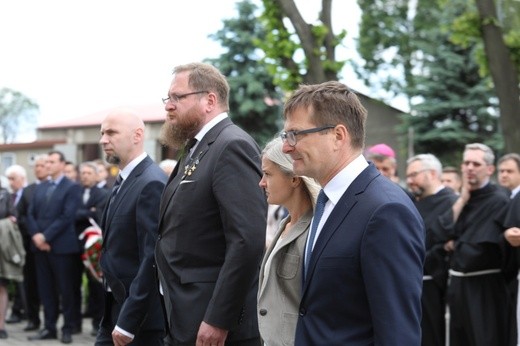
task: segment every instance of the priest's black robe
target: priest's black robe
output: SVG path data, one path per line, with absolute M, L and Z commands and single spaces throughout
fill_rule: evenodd
M 518 303 L 518 284 L 517 275 L 520 274 L 518 270 L 520 262 L 520 247 L 512 247 L 504 238 L 504 244 L 510 249 L 512 254 L 508 269 L 511 274 L 509 275 L 508 286 L 510 290 L 513 307 L 516 307 Z M 511 200 L 504 213 L 504 230 L 513 227 L 520 227 L 520 193 L 517 193 L 513 199 Z M 516 311 L 512 311 L 511 318 L 511 330 L 510 334 L 512 340 L 516 341 L 518 339 L 517 334 L 518 333 L 517 326 L 517 321 L 518 317 Z M 516 345 L 516 342 L 511 344 Z
M 447 299 L 450 311 L 450 346 L 469 346 L 508 345 L 509 339 L 509 319 L 512 306 L 503 272 L 471 276 L 462 276 L 451 275 L 448 287 Z M 463 209 L 456 223 L 453 225 L 453 214 L 451 210 L 443 216 L 442 222 L 448 235 L 455 240 L 455 247 L 450 259 L 450 269 L 462 273 L 476 273 L 487 270 L 502 270 L 505 264 L 505 257 L 502 244 L 502 222 L 498 218 L 509 201 L 509 197 L 495 185 L 490 183 L 480 189 L 471 192 L 471 197 Z
M 426 250 L 424 268 L 424 274 L 422 298 L 422 319 L 421 323 L 422 333 L 422 346 L 443 346 L 445 343 L 445 325 L 446 289 L 448 274 L 448 255 L 443 246 L 449 239 L 440 230 L 440 216 L 449 211 L 458 197 L 450 188 L 444 188 L 435 194 L 426 197 L 420 200 L 415 202 L 416 206 L 424 221 L 426 232 L 426 242 L 425 246 Z

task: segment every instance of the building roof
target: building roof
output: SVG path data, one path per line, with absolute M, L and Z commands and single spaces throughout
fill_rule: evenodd
M 63 144 L 67 143 L 65 139 L 58 139 L 56 140 L 37 140 L 32 142 L 26 143 L 18 143 L 0 144 L 0 151 L 19 150 L 44 149 L 49 149 L 53 148 L 57 144 Z
M 77 128 L 95 126 L 99 126 L 109 112 L 113 110 L 114 108 L 99 111 L 71 119 L 64 120 L 44 125 L 38 127 L 38 130 L 66 128 Z M 165 114 L 164 105 L 157 103 L 157 104 L 133 106 L 125 107 L 136 111 L 145 123 L 158 122 L 163 122 L 165 119 Z

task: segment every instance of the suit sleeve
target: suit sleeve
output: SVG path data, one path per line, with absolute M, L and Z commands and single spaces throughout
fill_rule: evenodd
M 261 177 L 259 163 L 259 153 L 256 147 L 251 142 L 235 140 L 229 143 L 217 160 L 217 164 L 214 173 L 213 190 L 219 206 L 226 245 L 225 259 L 204 317 L 206 323 L 228 330 L 238 325 L 247 296 L 257 279 L 258 270 L 265 243 L 265 235 L 267 206 L 265 198 L 258 184 Z
M 27 223 L 28 203 L 28 199 L 27 192 L 28 188 L 24 188 L 22 195 L 19 202 L 16 207 L 17 213 L 17 221 L 20 230 L 24 236 L 29 236 L 27 229 Z
M 424 258 L 424 226 L 421 219 L 406 205 L 398 203 L 386 203 L 374 211 L 368 224 L 361 248 L 361 264 L 363 280 L 365 284 L 369 306 L 374 326 L 375 344 L 402 345 L 413 345 L 420 344 L 421 301 L 423 264 Z
M 30 201 L 28 204 L 27 216 L 25 221 L 26 223 L 28 235 L 31 237 L 37 233 L 39 232 L 36 221 L 36 214 L 35 201 L 37 200 L 37 196 L 39 192 L 39 188 L 37 186 L 34 190 L 34 192 Z
M 137 235 L 137 250 L 139 254 L 139 266 L 137 274 L 130 285 L 127 299 L 125 300 L 118 318 L 117 326 L 135 335 L 144 321 L 150 308 L 150 296 L 158 294 L 158 289 L 155 277 L 154 260 L 154 249 L 158 234 L 157 225 L 158 227 L 159 205 L 162 191 L 164 187 L 164 181 L 154 180 L 145 185 L 139 193 L 136 206 L 135 220 L 129 222 L 135 222 Z

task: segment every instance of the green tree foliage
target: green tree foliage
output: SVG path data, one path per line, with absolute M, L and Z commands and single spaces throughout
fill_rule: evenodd
M 20 92 L 7 88 L 2 88 L 0 91 L 0 130 L 3 143 L 11 143 L 16 139 L 20 125 L 34 123 L 36 119 L 36 113 L 39 108 L 36 103 Z
M 336 60 L 335 49 L 342 41 L 346 35 L 345 30 L 335 35 L 332 29 L 331 14 L 331 8 L 332 0 L 322 0 L 322 6 L 317 23 L 313 24 L 306 23 L 295 4 L 294 0 L 262 0 L 264 7 L 264 13 L 260 16 L 267 33 L 265 40 L 259 41 L 259 46 L 266 54 L 265 60 L 268 64 L 270 73 L 275 76 L 275 83 L 285 91 L 291 91 L 295 89 L 302 83 L 309 84 L 320 83 L 325 81 L 338 79 L 338 74 L 343 67 L 345 62 Z
M 480 73 L 485 76 L 491 76 L 495 92 L 499 101 L 500 120 L 502 127 L 506 151 L 520 151 L 520 128 L 518 124 L 520 120 L 520 26 L 520 3 L 509 0 L 498 1 L 490 0 L 474 0 L 475 4 L 453 21 L 451 28 L 453 33 L 451 37 L 454 42 L 464 47 L 473 44 L 477 47 L 475 55 L 480 65 Z M 445 5 L 450 3 L 445 0 L 441 0 Z
M 221 44 L 226 50 L 219 58 L 207 60 L 218 68 L 227 78 L 231 88 L 230 101 L 230 115 L 238 125 L 251 134 L 261 146 L 274 136 L 279 129 L 281 118 L 281 94 L 273 83 L 273 78 L 269 73 L 266 66 L 261 62 L 263 54 L 254 44 L 265 40 L 266 34 L 263 27 L 258 20 L 258 7 L 248 0 L 237 3 L 238 17 L 223 21 L 223 28 L 210 37 Z
M 394 94 L 402 94 L 405 88 L 413 86 L 412 66 L 413 38 L 416 30 L 408 18 L 409 8 L 409 0 L 394 0 L 390 1 L 368 0 L 357 0 L 362 12 L 358 45 L 358 52 L 365 62 L 357 72 L 360 78 L 368 85 L 372 85 L 376 88 L 383 88 Z M 377 76 L 374 82 L 373 76 Z
M 404 116 L 404 125 L 401 129 L 403 136 L 411 126 L 414 131 L 414 152 L 430 152 L 440 157 L 446 163 L 454 164 L 458 162 L 463 146 L 470 142 L 484 142 L 499 151 L 503 145 L 498 124 L 496 98 L 489 78 L 480 76 L 476 53 L 478 46 L 474 43 L 463 47 L 452 42 L 450 28 L 454 20 L 468 11 L 468 6 L 474 6 L 466 0 L 452 0 L 444 6 L 440 1 L 418 0 L 415 8 L 410 8 L 407 0 L 386 1 L 370 0 L 358 0 L 363 13 L 360 33 L 360 53 L 367 62 L 360 72 L 367 79 L 374 75 L 390 75 L 382 84 L 399 94 L 403 94 L 410 100 L 411 116 Z
M 477 8 L 474 6 L 470 6 L 467 11 L 459 15 L 451 24 L 449 28 L 451 33 L 450 37 L 453 42 L 462 46 L 466 47 L 473 44 L 478 47 L 475 52 L 481 70 L 480 71 L 482 75 L 490 75 L 488 63 L 483 45 L 482 38 L 481 22 Z M 503 39 L 509 49 L 511 58 L 515 66 L 520 66 L 520 1 L 514 0 L 504 0 L 502 1 L 496 1 L 497 7 L 497 18 L 493 19 L 487 19 L 486 22 L 493 22 L 502 28 Z M 442 0 L 441 4 L 445 6 L 449 5 L 449 0 Z M 516 71 L 520 74 L 520 68 Z
M 421 40 L 413 43 L 419 53 L 413 62 L 418 71 L 413 73 L 414 85 L 407 90 L 412 99 L 412 116 L 405 117 L 404 128 L 412 127 L 417 135 L 414 146 L 416 152 L 430 152 L 438 156 L 445 164 L 458 165 L 465 144 L 473 142 L 482 142 L 500 151 L 502 142 L 498 127 L 498 119 L 493 111 L 496 107 L 496 100 L 489 96 L 493 94 L 489 78 L 481 78 L 479 74 L 479 66 L 476 61 L 474 52 L 475 46 L 463 47 L 454 44 L 450 39 L 450 34 L 444 28 L 465 9 L 463 3 L 458 6 L 454 0 L 451 6 L 441 7 L 430 6 L 428 13 L 418 13 L 416 19 L 423 23 L 430 21 L 429 29 L 422 29 Z

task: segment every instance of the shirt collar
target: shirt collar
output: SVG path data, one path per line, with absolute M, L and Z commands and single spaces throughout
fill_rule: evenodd
M 136 166 L 142 161 L 146 158 L 147 154 L 148 153 L 144 152 L 138 156 L 131 161 L 121 170 L 119 174 L 120 174 L 124 182 L 125 179 L 126 180 Z
M 49 179 L 50 182 L 56 184 L 54 185 L 59 185 L 62 180 L 63 180 L 64 176 L 63 174 L 59 176 L 58 175 L 58 179 L 57 177 L 56 180 Z
M 196 140 L 197 138 L 197 143 L 196 145 L 201 141 L 207 132 L 208 132 L 216 125 L 221 121 L 228 117 L 228 115 L 226 112 L 222 113 L 221 113 L 215 117 L 203 126 L 201 130 L 199 131 L 195 137 Z
M 362 154 L 358 156 L 358 157 L 351 162 L 333 177 L 327 184 L 323 189 L 325 193 L 331 202 L 336 205 L 345 192 L 351 184 L 357 177 L 362 171 L 368 167 L 368 163 Z

